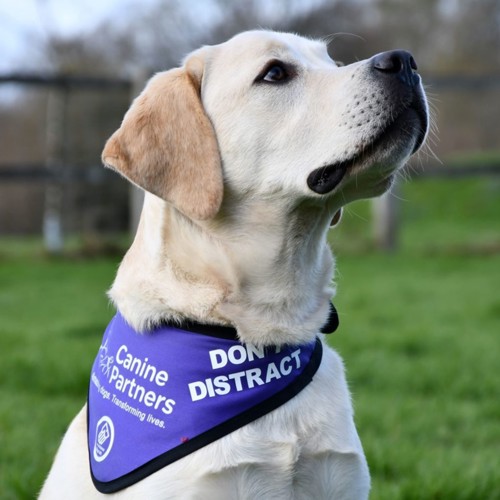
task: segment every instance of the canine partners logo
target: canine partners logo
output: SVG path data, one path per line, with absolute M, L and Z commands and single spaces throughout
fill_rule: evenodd
M 107 416 L 103 416 L 98 422 L 96 426 L 95 439 L 93 454 L 94 458 L 97 462 L 101 462 L 106 459 L 112 448 L 114 441 L 114 426 L 111 418 Z
M 108 355 L 108 339 L 100 348 L 99 353 L 99 365 L 103 374 L 109 379 L 111 368 L 114 362 L 114 356 Z

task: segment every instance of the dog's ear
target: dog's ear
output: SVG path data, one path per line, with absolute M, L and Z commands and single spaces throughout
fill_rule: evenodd
M 214 130 L 203 108 L 200 97 L 200 89 L 204 63 L 197 57 L 192 57 L 183 67 L 157 74 L 151 79 L 143 92 L 135 100 L 125 116 L 121 126 L 106 143 L 102 156 L 105 165 L 117 171 L 133 183 L 170 203 L 190 218 L 201 220 L 212 218 L 219 210 L 223 193 L 222 169 L 219 150 Z

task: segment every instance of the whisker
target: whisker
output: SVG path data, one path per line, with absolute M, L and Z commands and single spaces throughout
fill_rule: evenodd
M 366 39 L 362 36 L 354 33 L 348 32 L 337 32 L 321 37 L 321 40 L 325 42 L 328 46 L 336 39 L 343 36 L 351 36 L 359 39 L 363 41 L 364 42 L 366 42 Z

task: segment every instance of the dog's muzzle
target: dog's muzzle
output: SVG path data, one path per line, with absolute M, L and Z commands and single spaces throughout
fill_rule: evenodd
M 401 50 L 395 50 L 378 54 L 369 61 L 371 75 L 377 80 L 382 82 L 385 89 L 389 90 L 396 100 L 401 101 L 401 105 L 395 109 L 385 127 L 382 128 L 370 144 L 365 145 L 363 149 L 366 153 L 357 154 L 346 160 L 321 167 L 312 171 L 307 178 L 307 185 L 314 192 L 321 195 L 329 193 L 338 186 L 350 168 L 360 161 L 370 152 L 375 150 L 381 140 L 386 136 L 411 121 L 417 124 L 412 126 L 414 134 L 406 134 L 406 138 L 416 140 L 411 154 L 415 153 L 423 144 L 428 130 L 428 117 L 425 99 L 421 86 L 421 79 L 417 71 L 417 65 L 411 53 Z

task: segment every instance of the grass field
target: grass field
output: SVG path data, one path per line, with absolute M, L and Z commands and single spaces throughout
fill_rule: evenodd
M 366 452 L 373 479 L 372 499 L 500 500 L 500 350 L 500 185 L 491 181 L 421 181 L 403 186 L 401 250 L 392 256 L 370 252 L 368 204 L 353 204 L 339 228 L 331 232 L 338 264 L 336 305 L 341 315 L 341 328 L 329 340 L 344 358 L 355 405 L 357 426 Z M 47 259 L 33 251 L 33 244 L 7 243 L 0 245 L 0 499 L 32 499 L 37 493 L 67 424 L 84 402 L 90 366 L 97 350 L 104 327 L 113 313 L 103 293 L 113 279 L 118 259 Z

